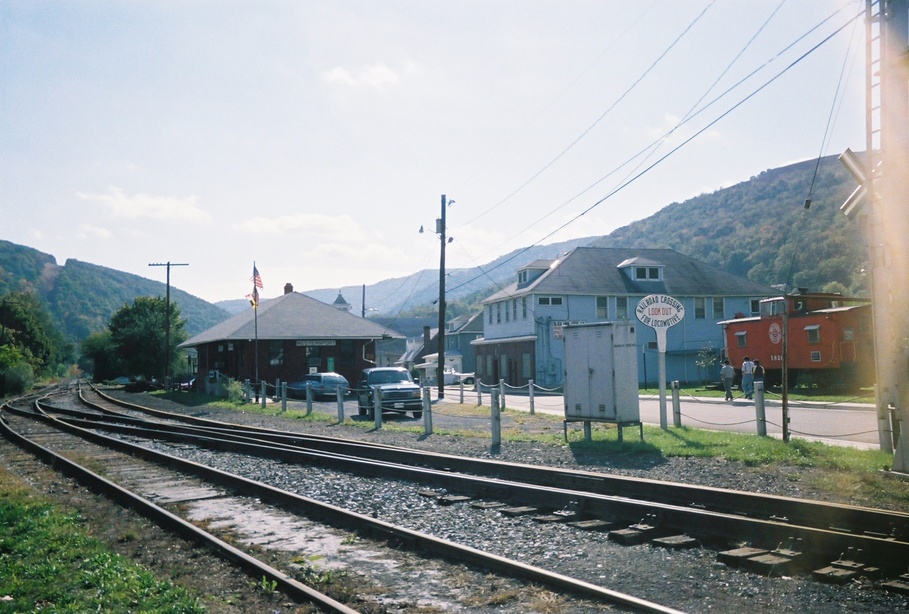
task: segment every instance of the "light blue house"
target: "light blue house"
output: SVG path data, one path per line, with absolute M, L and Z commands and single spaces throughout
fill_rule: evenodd
M 561 386 L 564 374 L 564 347 L 562 331 L 564 324 L 610 321 L 627 319 L 636 321 L 635 308 L 640 300 L 651 294 L 667 294 L 679 300 L 685 308 L 685 319 L 667 330 L 666 380 L 678 380 L 685 383 L 718 379 L 719 358 L 723 349 L 723 330 L 717 323 L 722 320 L 758 314 L 758 300 L 780 293 L 772 288 L 726 272 L 668 249 L 648 249 L 580 247 L 555 260 L 533 262 L 518 270 L 513 283 L 483 301 L 483 337 L 472 342 L 476 350 L 476 376 L 487 385 L 502 379 L 511 386 L 523 386 L 530 380 L 545 388 Z M 638 347 L 638 382 L 656 384 L 658 363 L 656 335 L 654 330 L 637 321 L 636 336 Z

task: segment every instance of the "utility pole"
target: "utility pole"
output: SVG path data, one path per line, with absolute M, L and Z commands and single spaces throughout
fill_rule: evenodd
M 166 390 L 169 385 L 170 367 L 170 335 L 171 323 L 170 294 L 170 268 L 173 266 L 188 266 L 188 263 L 172 263 L 168 261 L 167 263 L 150 263 L 149 266 L 157 267 L 162 266 L 167 267 L 166 280 L 166 318 L 165 335 L 164 358 L 164 384 Z
M 445 289 L 445 261 L 446 239 L 446 195 L 442 194 L 441 199 L 441 216 L 437 221 L 437 227 L 436 231 L 440 238 L 439 303 L 439 319 L 437 339 L 438 343 L 438 399 L 442 400 L 444 396 L 445 341 L 445 314 L 446 310 Z
M 892 0 L 874 2 L 867 0 L 866 19 L 870 20 L 876 3 L 879 24 L 880 82 L 880 156 L 882 171 L 878 177 L 871 168 L 872 194 L 879 189 L 880 198 L 870 207 L 871 229 L 871 252 L 873 309 L 878 376 L 878 410 L 891 411 L 894 448 L 893 471 L 909 472 L 909 443 L 904 429 L 909 425 L 909 298 L 907 274 L 909 270 L 909 212 L 906 207 L 909 188 L 909 73 L 905 58 L 909 49 L 909 0 Z M 870 145 L 874 145 L 873 134 L 868 136 Z M 871 115 L 875 110 L 870 108 L 865 111 Z
M 909 277 L 909 212 L 906 205 L 909 192 L 909 64 L 905 61 L 909 50 L 909 0 L 866 0 L 866 165 L 848 150 L 839 158 L 861 184 L 840 209 L 847 217 L 860 216 L 867 234 L 871 279 L 875 366 L 877 383 L 875 393 L 882 450 L 894 452 L 892 467 L 894 472 L 909 473 L 909 444 L 906 429 L 909 424 Z

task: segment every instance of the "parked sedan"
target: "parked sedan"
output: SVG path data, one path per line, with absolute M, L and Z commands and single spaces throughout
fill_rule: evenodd
M 337 373 L 329 372 L 324 373 L 313 373 L 304 375 L 302 379 L 296 382 L 288 383 L 287 388 L 287 393 L 289 397 L 306 399 L 307 385 L 311 385 L 312 391 L 313 399 L 326 398 L 335 398 L 337 393 L 338 386 L 341 386 L 343 396 L 349 393 L 349 382 L 345 377 Z

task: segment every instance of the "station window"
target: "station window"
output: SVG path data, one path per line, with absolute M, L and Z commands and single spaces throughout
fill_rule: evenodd
M 695 319 L 706 319 L 706 299 L 703 297 L 695 297 L 694 301 L 695 309 Z
M 722 320 L 725 318 L 724 301 L 723 297 L 714 297 L 712 301 L 713 305 L 713 318 L 716 320 Z
M 521 354 L 522 374 L 522 378 L 526 379 L 530 379 L 533 375 L 531 358 L 531 354 L 528 352 L 524 352 Z
M 628 297 L 616 297 L 616 319 L 628 319 Z
M 269 340 L 269 364 L 272 366 L 280 366 L 284 364 L 284 344 L 283 340 Z
M 596 296 L 596 318 L 602 320 L 607 320 L 609 316 L 608 311 L 608 297 L 604 296 Z
M 527 317 L 527 300 L 526 296 L 522 298 L 522 319 L 526 319 Z

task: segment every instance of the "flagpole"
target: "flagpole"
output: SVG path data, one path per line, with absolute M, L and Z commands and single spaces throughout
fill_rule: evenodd
M 258 273 L 256 265 L 254 260 L 253 273 L 253 280 L 254 286 L 253 291 L 254 321 L 255 335 L 254 352 L 255 358 L 254 362 L 255 366 L 255 376 L 256 386 L 259 386 L 259 363 L 258 340 L 258 317 L 257 319 L 259 297 L 258 292 L 258 288 L 261 284 L 261 280 Z

